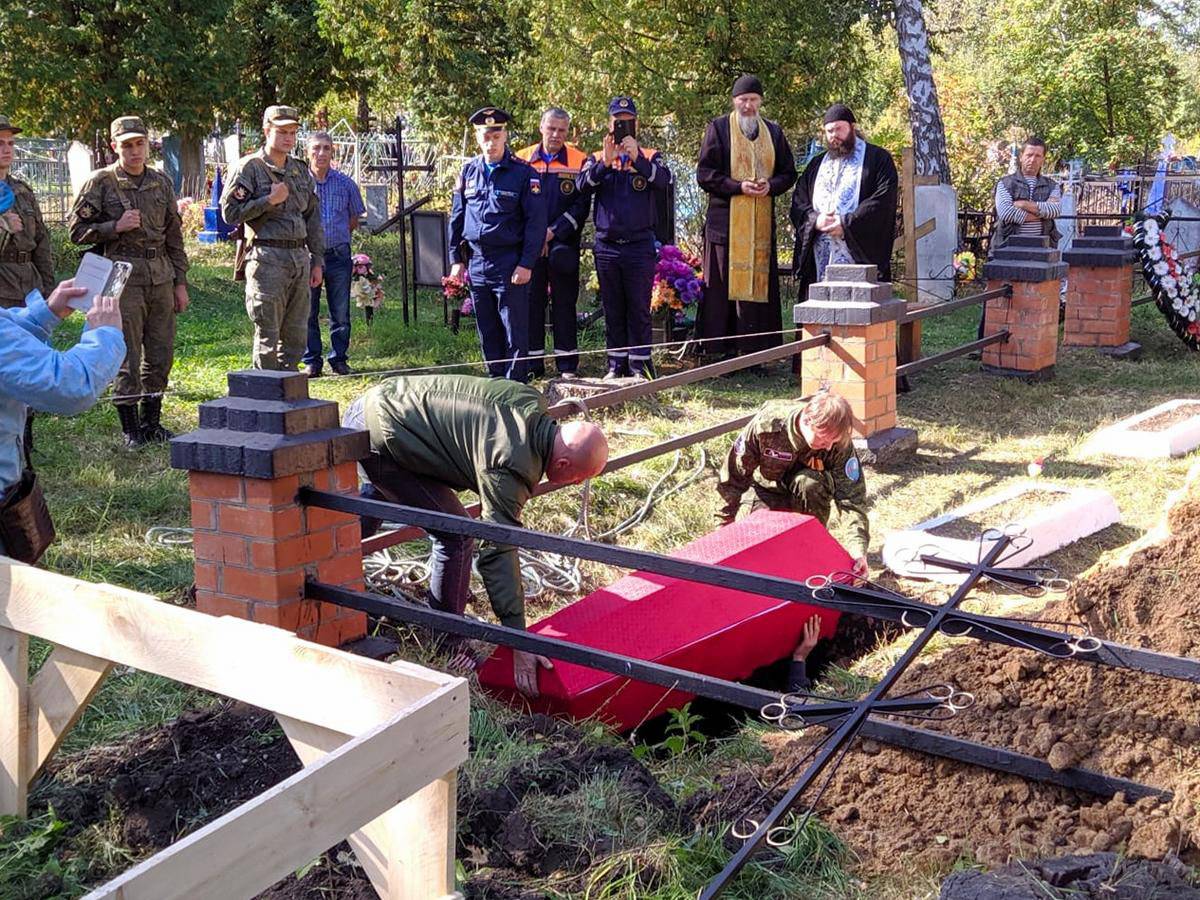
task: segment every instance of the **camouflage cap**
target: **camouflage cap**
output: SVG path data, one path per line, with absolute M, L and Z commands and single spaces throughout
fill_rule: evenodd
M 22 129 L 13 125 L 7 115 L 0 114 L 0 132 L 6 131 L 15 134 L 21 133 Z
M 300 120 L 297 108 L 283 105 L 271 105 L 265 111 L 263 117 L 263 127 L 271 126 L 298 125 Z
M 148 136 L 148 130 L 139 116 L 124 116 L 113 120 L 110 126 L 111 139 L 118 144 L 131 139 Z

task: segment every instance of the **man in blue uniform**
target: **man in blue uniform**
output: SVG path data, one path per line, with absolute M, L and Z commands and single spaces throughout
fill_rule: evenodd
M 578 366 L 576 312 L 579 288 L 580 236 L 590 208 L 590 196 L 577 189 L 576 181 L 587 160 L 587 154 L 566 140 L 570 122 L 569 114 L 561 108 L 551 107 L 543 113 L 539 127 L 543 140 L 517 152 L 518 157 L 529 162 L 539 174 L 542 198 L 547 210 L 547 227 L 543 252 L 535 265 L 530 283 L 530 370 L 536 377 L 544 374 L 544 332 L 547 297 L 551 300 L 554 357 L 559 374 L 564 379 L 575 379 Z
M 603 150 L 595 153 L 576 183 L 582 194 L 595 197 L 595 261 L 605 318 L 606 343 L 609 349 L 607 380 L 625 376 L 652 377 L 649 346 L 651 337 L 650 298 L 657 255 L 654 232 L 657 215 L 656 193 L 670 190 L 672 175 L 656 150 L 640 147 L 636 136 L 637 110 L 629 97 L 615 97 L 609 104 L 610 130 L 604 139 Z
M 507 148 L 507 113 L 494 107 L 484 107 L 469 117 L 482 153 L 464 165 L 452 199 L 450 225 L 451 276 L 460 277 L 465 267 L 469 274 L 470 289 L 482 350 L 490 375 L 523 382 L 527 379 L 528 325 L 528 289 L 533 267 L 545 245 L 546 209 L 541 200 L 541 184 L 536 172 Z

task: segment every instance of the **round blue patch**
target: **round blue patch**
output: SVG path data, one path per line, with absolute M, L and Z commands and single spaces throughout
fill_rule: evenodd
M 846 462 L 844 469 L 847 478 L 852 481 L 857 481 L 861 474 L 861 467 L 857 456 L 851 456 Z

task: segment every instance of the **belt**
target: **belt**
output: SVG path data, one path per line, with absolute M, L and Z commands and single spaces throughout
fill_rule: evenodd
M 21 264 L 28 263 L 32 257 L 31 251 L 20 251 L 8 250 L 0 253 L 0 263 L 16 263 Z
M 306 240 L 261 239 L 255 237 L 250 243 L 250 247 L 260 246 L 284 249 L 301 249 L 307 247 Z
M 140 249 L 125 249 L 115 250 L 110 254 L 105 254 L 115 259 L 154 259 L 160 255 L 160 251 L 164 249 L 162 246 L 156 246 Z

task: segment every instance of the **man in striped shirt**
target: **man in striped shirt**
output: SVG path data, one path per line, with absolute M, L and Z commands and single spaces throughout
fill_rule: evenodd
M 1012 236 L 1050 236 L 1052 245 L 1056 246 L 1060 237 L 1054 220 L 1061 213 L 1061 186 L 1041 174 L 1046 154 L 1046 144 L 1040 137 L 1030 137 L 1025 141 L 1019 158 L 1020 172 L 1006 176 L 997 183 L 995 195 L 996 224 L 991 246 L 993 250 L 1004 246 Z
M 347 361 L 350 338 L 351 232 L 356 229 L 365 207 L 358 186 L 352 178 L 331 167 L 333 151 L 332 138 L 327 132 L 319 131 L 309 136 L 308 147 L 311 174 L 314 179 L 325 240 L 324 281 L 330 320 L 330 367 L 335 374 L 344 375 L 352 373 Z M 306 352 L 302 359 L 308 377 L 318 377 L 322 371 L 322 347 L 320 325 L 320 303 L 321 287 L 312 288 Z

